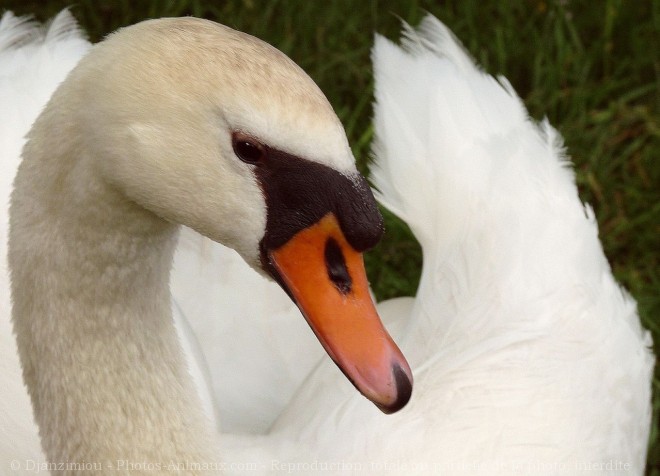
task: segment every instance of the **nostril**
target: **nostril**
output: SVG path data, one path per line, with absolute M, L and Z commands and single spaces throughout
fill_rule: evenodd
M 329 238 L 326 243 L 325 250 L 325 261 L 329 279 L 330 279 L 338 290 L 343 294 L 349 294 L 352 289 L 352 280 L 346 266 L 346 263 L 342 252 L 338 244 L 334 238 Z

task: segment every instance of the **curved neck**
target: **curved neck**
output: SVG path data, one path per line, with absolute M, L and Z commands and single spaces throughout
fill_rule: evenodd
M 45 126 L 38 123 L 24 152 L 24 159 L 16 177 L 10 214 L 9 262 L 12 274 L 13 320 L 26 383 L 30 393 L 44 449 L 51 462 L 100 462 L 108 468 L 120 469 L 121 463 L 198 462 L 212 461 L 215 454 L 211 425 L 205 419 L 184 360 L 170 312 L 169 273 L 176 240 L 176 227 L 125 199 L 121 194 L 101 182 L 83 159 L 59 154 L 38 133 Z

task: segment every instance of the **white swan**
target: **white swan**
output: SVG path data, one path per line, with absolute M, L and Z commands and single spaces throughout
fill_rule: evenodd
M 642 474 L 650 411 L 649 401 L 652 361 L 649 335 L 641 330 L 633 303 L 614 283 L 598 242 L 594 216 L 580 204 L 555 131 L 546 124 L 531 126 L 517 96 L 503 79 L 504 87 L 477 70 L 444 27 L 429 17 L 417 32 L 408 31 L 407 53 L 378 38 L 374 54 L 377 80 L 378 183 L 382 201 L 410 224 L 424 248 L 425 269 L 413 310 L 411 300 L 396 300 L 379 309 L 382 315 L 405 316 L 397 320 L 392 334 L 405 336 L 404 350 L 411 355 L 417 390 L 410 405 L 397 415 L 385 418 L 353 396 L 355 390 L 335 378 L 332 367 L 323 364 L 310 378 L 268 436 L 258 439 L 259 451 L 252 449 L 255 439 L 235 440 L 248 446 L 230 454 L 236 461 L 263 461 L 265 468 L 348 474 L 438 474 L 579 473 L 608 464 L 633 474 Z
M 171 19 L 143 23 L 114 34 L 81 61 L 52 98 L 30 132 L 12 194 L 9 260 L 12 270 L 13 310 L 18 346 L 46 454 L 50 461 L 102 461 L 105 466 L 124 460 L 216 462 L 214 430 L 205 419 L 188 376 L 171 320 L 168 281 L 178 221 L 233 246 L 247 262 L 278 280 L 298 302 L 318 337 L 352 382 L 384 411 L 396 411 L 409 400 L 411 379 L 407 363 L 379 323 L 370 300 L 358 251 L 371 246 L 381 233 L 380 219 L 364 180 L 357 174 L 341 125 L 315 84 L 283 55 L 255 39 L 211 23 L 194 19 Z

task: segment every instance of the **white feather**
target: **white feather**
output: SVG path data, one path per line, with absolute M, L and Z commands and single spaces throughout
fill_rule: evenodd
M 372 173 L 380 202 L 407 222 L 423 247 L 424 270 L 401 346 L 415 373 L 414 397 L 403 411 L 385 418 L 361 400 L 324 365 L 313 374 L 275 428 L 278 437 L 285 435 L 295 444 L 313 443 L 305 450 L 329 460 L 362 463 L 348 474 L 381 474 L 385 464 L 397 474 L 491 474 L 575 474 L 584 470 L 621 464 L 632 474 L 643 474 L 651 413 L 650 384 L 654 360 L 649 333 L 641 328 L 634 301 L 614 280 L 601 247 L 593 211 L 580 202 L 560 135 L 545 121 L 538 124 L 530 120 L 520 99 L 505 78 L 493 78 L 478 69 L 447 28 L 429 15 L 415 31 L 406 25 L 402 48 L 378 36 L 373 53 L 376 80 L 375 147 L 376 163 Z M 305 460 L 305 452 L 282 447 L 278 460 Z

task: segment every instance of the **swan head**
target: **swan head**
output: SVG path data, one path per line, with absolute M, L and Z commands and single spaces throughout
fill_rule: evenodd
M 260 40 L 209 21 L 191 18 L 150 20 L 118 31 L 94 48 L 73 71 L 58 96 L 68 98 L 67 107 L 79 133 L 79 146 L 104 183 L 162 219 L 189 227 L 236 250 L 252 268 L 277 281 L 295 301 L 325 348 L 356 387 L 387 413 L 404 407 L 410 397 L 412 376 L 404 357 L 381 325 L 369 294 L 360 253 L 377 243 L 383 231 L 382 220 L 365 179 L 357 172 L 344 130 L 324 95 L 307 75 L 285 55 Z

